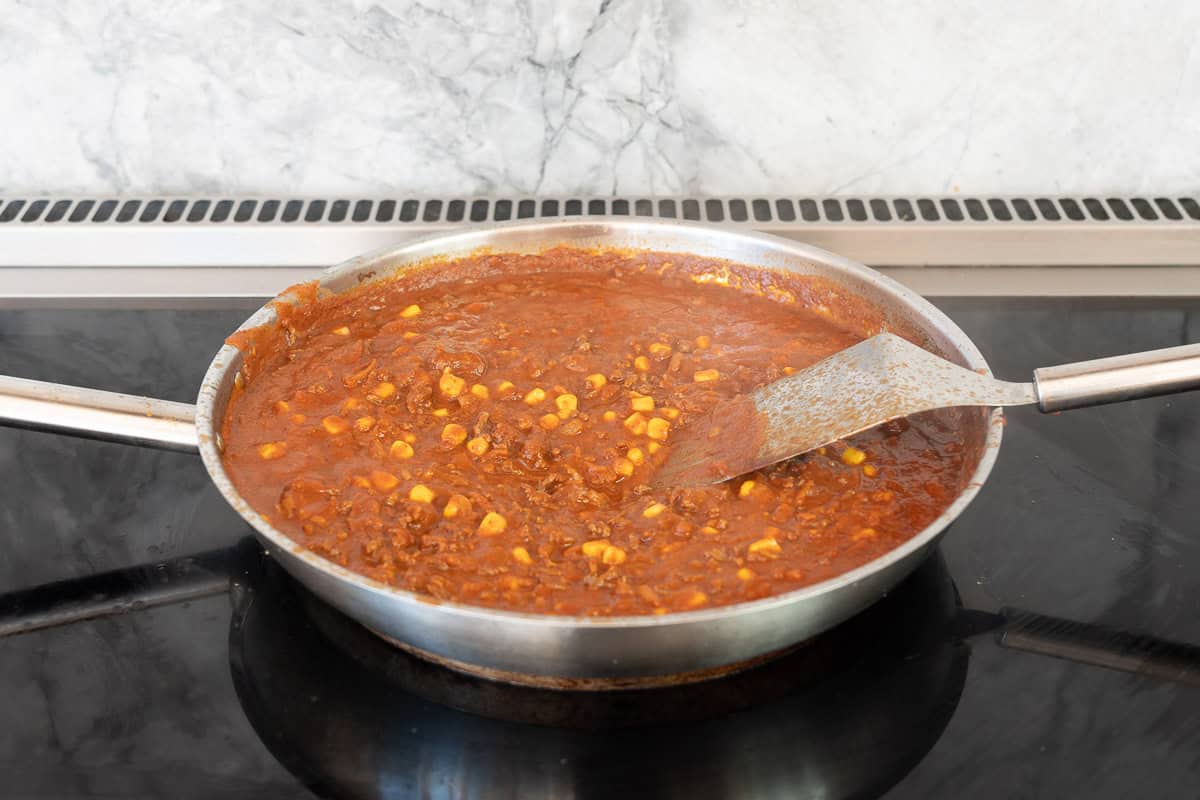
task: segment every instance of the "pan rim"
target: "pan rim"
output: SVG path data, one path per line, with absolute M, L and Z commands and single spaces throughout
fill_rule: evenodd
M 1002 439 L 1004 413 L 997 407 L 988 414 L 980 458 L 962 490 L 935 520 L 902 544 L 857 568 L 818 583 L 755 600 L 661 615 L 591 616 L 540 614 L 441 601 L 377 581 L 336 564 L 304 547 L 270 524 L 240 496 L 225 470 L 220 454 L 219 421 L 214 419 L 214 408 L 231 367 L 240 362 L 240 351 L 226 343 L 215 355 L 201 383 L 196 402 L 196 420 L 201 456 L 211 479 L 227 502 L 250 524 L 270 549 L 284 550 L 331 579 L 419 608 L 432 608 L 472 621 L 576 630 L 677 627 L 751 615 L 812 600 L 866 580 L 931 545 L 977 496 L 994 467 Z M 385 263 L 370 280 L 387 279 L 409 267 L 440 257 L 455 258 L 492 245 L 478 240 L 497 235 L 543 235 L 567 247 L 575 239 L 588 239 L 617 232 L 636 235 L 724 236 L 757 243 L 774 252 L 830 266 L 898 297 L 943 334 L 971 368 L 991 377 L 992 373 L 986 359 L 962 329 L 921 295 L 867 266 L 812 245 L 772 235 L 688 222 L 632 219 L 579 220 L 488 225 L 422 237 L 371 251 L 327 268 L 316 278 L 322 286 L 347 276 L 370 272 Z M 276 321 L 272 303 L 286 295 L 286 288 L 246 319 L 236 330 L 240 331 Z M 666 247 L 613 244 L 612 249 L 671 250 Z M 493 252 L 506 252 L 505 247 L 495 246 Z M 690 252 L 684 243 L 677 252 Z

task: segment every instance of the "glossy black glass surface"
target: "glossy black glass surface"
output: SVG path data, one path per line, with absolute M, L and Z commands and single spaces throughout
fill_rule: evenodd
M 985 489 L 914 578 L 870 611 L 787 657 L 727 680 L 664 691 L 575 696 L 499 686 L 437 669 L 390 648 L 314 599 L 261 556 L 246 527 L 210 486 L 199 458 L 0 428 L 0 633 L 27 624 L 64 623 L 1 638 L 0 788 L 13 797 L 290 797 L 315 795 L 410 797 L 806 797 L 1195 797 L 1200 774 L 1200 569 L 1200 394 L 1043 416 L 1028 408 L 1011 412 L 997 468 Z M 0 373 L 190 401 L 212 353 L 250 309 L 212 304 L 204 308 L 9 309 L 0 312 Z M 970 301 L 941 303 L 974 339 L 1002 378 L 1025 379 L 1036 366 L 1200 340 L 1200 302 Z

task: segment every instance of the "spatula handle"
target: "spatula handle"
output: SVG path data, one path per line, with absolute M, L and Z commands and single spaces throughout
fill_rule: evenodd
M 1037 369 L 1034 373 L 1034 383 L 1040 408 L 1044 413 L 1200 389 L 1200 343 Z

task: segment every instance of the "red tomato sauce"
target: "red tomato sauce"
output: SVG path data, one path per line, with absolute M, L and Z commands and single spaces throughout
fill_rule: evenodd
M 647 483 L 680 428 L 719 402 L 811 364 L 882 329 L 882 317 L 867 304 L 824 280 L 677 254 L 559 248 L 534 255 L 482 255 L 427 267 L 336 295 L 280 305 L 280 322 L 233 338 L 247 356 L 222 426 L 225 467 L 251 506 L 297 543 L 350 570 L 438 600 L 545 614 L 606 615 L 659 614 L 749 601 L 820 582 L 876 559 L 921 531 L 954 500 L 970 469 L 963 416 L 944 411 L 890 423 L 846 441 L 714 487 L 654 490 Z

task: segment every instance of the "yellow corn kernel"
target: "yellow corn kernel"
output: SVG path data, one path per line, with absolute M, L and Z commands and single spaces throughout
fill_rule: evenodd
M 560 423 L 560 419 L 556 414 L 548 413 L 539 418 L 539 425 L 544 429 L 548 431 L 556 429 Z
M 773 559 L 778 557 L 782 552 L 782 548 L 774 537 L 766 537 L 750 543 L 747 549 L 749 554 L 762 556 Z
M 351 481 L 356 487 L 368 489 L 372 488 L 372 485 L 369 479 L 363 476 L 354 476 Z
M 707 535 L 716 535 L 720 532 L 716 527 L 710 526 L 705 526 L 701 528 L 701 532 Z
M 383 471 L 375 470 L 370 473 L 370 480 L 373 486 L 380 491 L 384 492 L 388 492 L 394 489 L 399 483 L 399 478 L 391 473 Z
M 871 464 L 864 464 L 862 468 L 864 474 L 868 477 L 875 477 L 879 474 L 879 468 Z
M 441 418 L 446 418 L 449 414 L 449 410 L 445 408 L 437 408 L 432 410 L 431 414 L 436 417 Z
M 513 390 L 515 386 L 512 382 L 507 380 L 502 380 L 497 386 L 497 391 L 502 394 L 508 393 Z
M 470 510 L 470 501 L 462 495 L 455 494 L 449 498 L 443 510 L 443 516 L 448 519 L 453 518 L 460 514 Z
M 669 431 L 670 423 L 663 419 L 655 417 L 648 421 L 646 433 L 648 437 L 654 440 L 662 441 L 666 439 Z
M 750 568 L 743 567 L 738 569 L 736 574 L 739 579 L 743 581 L 748 581 L 754 578 L 755 574 Z
M 370 416 L 364 416 L 355 420 L 354 427 L 361 432 L 366 432 L 371 430 L 374 426 L 376 422 L 375 418 Z
M 645 356 L 637 356 L 634 360 L 633 364 L 635 369 L 642 372 L 647 372 L 650 368 L 650 360 Z
M 350 426 L 349 422 L 343 418 L 336 416 L 325 416 L 322 421 L 322 426 L 330 435 L 338 435 L 348 430 Z
M 565 419 L 576 413 L 578 406 L 578 399 L 576 395 L 572 394 L 563 394 L 555 397 L 555 404 L 558 410 L 558 417 Z
M 358 399 L 354 397 L 348 397 L 342 404 L 340 408 L 343 412 L 357 409 L 362 406 L 362 402 Z
M 626 429 L 630 431 L 633 435 L 638 436 L 643 435 L 647 429 L 647 422 L 645 417 L 639 412 L 635 412 L 624 420 L 623 424 Z
M 706 349 L 710 346 L 710 337 L 706 335 L 703 335 L 696 337 L 695 342 L 696 347 L 701 350 Z
M 671 346 L 664 343 L 660 343 L 656 342 L 649 345 L 647 349 L 652 355 L 661 356 L 669 355 L 672 351 Z
M 646 518 L 655 518 L 662 514 L 666 510 L 666 506 L 661 503 L 655 502 L 646 507 L 642 512 L 642 516 Z
M 507 591 L 516 591 L 528 588 L 533 582 L 529 579 L 523 578 L 513 575 L 503 575 L 499 577 L 498 582 L 501 588 Z
M 661 409 L 661 413 L 668 419 L 674 421 L 679 417 L 681 413 L 680 409 L 672 407 L 666 407 Z
M 602 373 L 596 373 L 586 376 L 585 381 L 592 390 L 598 390 L 607 384 L 607 379 Z
M 381 400 L 387 399 L 395 394 L 396 388 L 394 384 L 389 382 L 381 382 L 374 387 L 370 393 L 371 397 Z
M 618 457 L 614 463 L 614 471 L 618 474 L 627 477 L 631 476 L 634 472 L 634 464 L 628 458 Z
M 704 592 L 696 591 L 691 594 L 686 603 L 688 607 L 694 608 L 707 603 L 708 599 L 707 595 Z
M 860 465 L 866 458 L 866 453 L 862 450 L 852 446 L 848 446 L 841 454 L 841 460 L 848 465 Z
M 741 483 L 738 491 L 739 497 L 744 498 L 750 496 L 755 486 L 755 480 L 746 480 Z
M 869 527 L 861 529 L 852 535 L 852 540 L 857 541 L 873 538 L 877 535 L 877 531 L 872 528 Z
M 350 335 L 350 330 L 348 326 L 343 325 L 332 330 L 331 333 L 341 336 L 346 336 Z
M 410 431 L 406 431 L 402 433 L 402 438 L 406 443 L 410 444 L 414 444 L 417 440 L 416 435 Z
M 436 495 L 431 489 L 426 486 L 421 484 L 416 484 L 409 492 L 409 499 L 417 502 L 432 503 Z
M 611 422 L 616 420 L 617 416 L 616 412 L 611 410 L 603 412 L 602 419 L 607 422 Z
M 411 304 L 401 311 L 399 315 L 402 318 L 411 318 L 421 314 L 421 307 L 417 304 Z
M 661 448 L 661 446 L 658 442 L 652 441 L 647 444 L 647 448 L 648 452 L 652 455 L 657 453 Z
M 287 446 L 285 442 L 271 442 L 262 444 L 257 447 L 257 451 L 261 458 L 265 460 L 273 460 L 282 457 L 286 452 Z
M 507 520 L 501 514 L 494 512 L 488 512 L 484 516 L 480 523 L 478 530 L 479 535 L 488 536 L 499 535 L 505 531 L 507 527 Z
M 793 375 L 797 370 L 793 367 L 789 366 L 785 366 L 782 370 L 783 374 L 788 376 Z
M 465 386 L 465 380 L 451 373 L 448 367 L 439 378 L 439 388 L 443 395 L 449 398 L 457 398 L 462 392 Z
M 652 397 L 635 393 L 631 399 L 631 410 L 638 412 L 652 412 L 655 408 L 655 401 Z
M 454 447 L 465 441 L 468 435 L 467 431 L 463 426 L 456 423 L 450 423 L 444 426 L 441 435 L 441 439 L 442 443 L 450 447 Z
M 292 423 L 296 424 L 300 424 L 306 421 L 307 419 L 306 415 L 300 414 L 293 414 L 290 418 Z
M 488 399 L 490 394 L 490 393 L 486 385 L 480 384 L 474 384 L 470 390 L 471 394 L 480 399 Z
M 700 383 L 703 382 L 712 382 L 718 380 L 720 376 L 719 371 L 715 369 L 707 369 L 694 372 L 693 378 L 694 382 Z
M 618 565 L 624 562 L 627 556 L 626 552 L 621 548 L 609 545 L 604 550 L 600 558 L 604 564 L 612 566 Z
M 607 540 L 599 539 L 601 540 L 593 540 L 585 542 L 581 545 L 581 549 L 584 555 L 590 558 L 601 557 L 605 551 L 610 545 Z
M 545 391 L 539 387 L 535 387 L 524 395 L 523 400 L 526 404 L 535 405 L 542 402 L 546 396 Z
M 626 453 L 626 457 L 634 464 L 637 466 L 641 466 L 645 460 L 645 454 L 641 449 L 634 447 L 630 447 Z
M 467 447 L 468 451 L 477 456 L 481 456 L 487 452 L 490 446 L 489 441 L 483 437 L 474 437 L 467 442 Z
M 274 405 L 276 412 L 281 414 L 286 413 L 290 410 L 290 405 L 287 401 L 279 400 Z
M 511 552 L 515 560 L 524 565 L 530 565 L 534 562 L 526 548 L 522 546 L 518 546 L 513 548 Z
M 393 441 L 389 449 L 389 454 L 392 459 L 402 460 L 410 458 L 414 455 L 414 448 L 408 443 L 401 440 Z
M 419 338 L 420 334 L 416 332 L 412 331 L 408 331 L 402 334 L 402 338 L 410 341 Z

